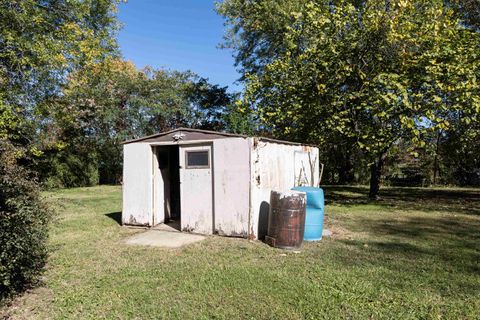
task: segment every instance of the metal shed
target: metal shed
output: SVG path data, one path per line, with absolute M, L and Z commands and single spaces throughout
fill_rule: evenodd
M 288 190 L 294 186 L 305 185 L 317 186 L 319 178 L 319 148 L 296 143 L 265 138 L 186 128 L 180 128 L 175 130 L 124 142 L 123 146 L 124 156 L 123 179 L 123 201 L 122 222 L 126 225 L 149 226 L 165 223 L 170 223 L 182 231 L 204 234 L 216 234 L 258 239 L 265 235 L 267 227 L 270 190 Z

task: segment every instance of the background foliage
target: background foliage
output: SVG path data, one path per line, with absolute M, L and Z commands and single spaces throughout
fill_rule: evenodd
M 253 113 L 263 131 L 274 136 L 317 144 L 323 149 L 323 160 L 327 165 L 327 178 L 330 183 L 370 182 L 370 197 L 375 198 L 378 194 L 381 176 L 390 168 L 385 168 L 388 158 L 405 160 L 396 172 L 391 170 L 391 182 L 412 180 L 412 185 L 433 183 L 430 177 L 438 175 L 442 161 L 442 176 L 444 183 L 460 183 L 455 175 L 465 175 L 462 184 L 473 183 L 473 179 L 465 179 L 478 165 L 478 150 L 464 158 L 469 164 L 454 161 L 451 154 L 464 153 L 461 148 L 477 141 L 479 137 L 471 132 L 478 125 L 480 106 L 478 75 L 480 70 L 478 55 L 480 39 L 472 2 L 464 1 L 419 0 L 415 1 L 354 1 L 350 0 L 322 1 L 227 0 L 218 5 L 218 12 L 225 17 L 229 32 L 224 45 L 235 50 L 237 64 L 244 74 L 246 88 L 243 101 L 246 109 Z M 409 160 L 409 154 L 417 158 L 423 153 L 422 167 Z
M 32 176 L 17 162 L 21 155 L 22 150 L 15 148 L 4 140 L 0 140 L 0 274 L 0 301 L 14 292 L 22 290 L 27 285 L 35 282 L 46 261 L 47 253 L 45 241 L 47 237 L 48 225 L 51 216 L 51 212 L 40 199 L 38 186 Z

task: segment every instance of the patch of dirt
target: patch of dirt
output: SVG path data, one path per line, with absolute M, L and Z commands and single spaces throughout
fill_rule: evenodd
M 0 308 L 0 320 L 25 320 L 38 318 L 39 314 L 38 310 L 45 307 L 49 302 L 53 300 L 53 292 L 51 289 L 44 287 L 39 287 L 27 290 L 26 292 L 20 295 L 9 302 L 4 306 Z
M 325 226 L 325 228 L 330 230 L 332 231 L 332 235 L 331 238 L 334 239 L 351 239 L 354 233 L 351 231 L 337 224 L 338 225 Z

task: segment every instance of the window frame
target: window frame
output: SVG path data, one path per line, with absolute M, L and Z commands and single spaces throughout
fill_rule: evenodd
M 185 150 L 185 168 L 188 169 L 210 169 L 210 150 L 208 149 L 200 149 L 198 150 Z M 206 165 L 189 165 L 188 157 L 190 153 L 204 153 L 206 152 L 207 154 L 207 161 L 208 161 Z

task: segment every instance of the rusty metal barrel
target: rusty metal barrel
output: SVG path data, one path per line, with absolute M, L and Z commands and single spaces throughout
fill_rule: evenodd
M 304 236 L 304 232 L 306 212 L 306 193 L 295 191 L 284 191 L 286 192 L 271 191 L 270 200 L 270 206 L 267 235 L 265 239 L 268 244 L 274 247 L 285 249 L 298 249 L 302 244 Z

